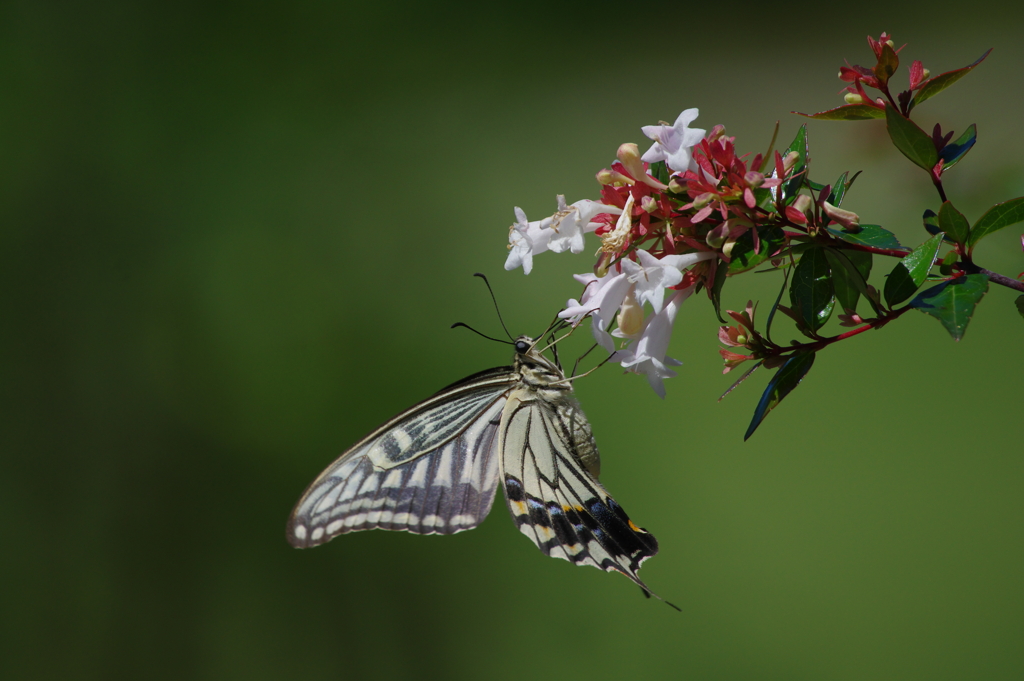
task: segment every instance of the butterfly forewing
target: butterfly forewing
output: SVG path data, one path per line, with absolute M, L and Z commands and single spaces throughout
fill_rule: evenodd
M 287 535 L 291 545 L 302 548 L 320 544 L 341 533 L 375 528 L 408 531 L 421 534 L 449 534 L 475 527 L 490 511 L 498 480 L 497 435 L 506 395 L 517 376 L 509 366 L 478 373 L 445 389 L 389 421 L 348 450 L 314 480 L 297 503 L 289 521 Z

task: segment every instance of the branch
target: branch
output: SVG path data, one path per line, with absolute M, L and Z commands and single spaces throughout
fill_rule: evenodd
M 892 311 L 886 315 L 872 320 L 857 328 L 835 336 L 823 338 L 811 343 L 794 343 L 789 346 L 775 346 L 780 348 L 781 352 L 776 354 L 785 354 L 794 351 L 818 351 L 832 344 L 860 334 L 873 329 L 879 329 L 902 315 L 912 307 L 908 305 Z
M 874 254 L 889 256 L 902 259 L 911 252 L 906 250 L 880 248 L 858 244 L 831 237 L 827 240 L 823 240 L 819 243 L 825 243 L 830 246 L 850 250 L 856 250 Z
M 1024 282 L 1009 277 L 986 269 L 978 266 L 972 263 L 962 263 L 964 270 L 969 274 L 984 274 L 993 282 L 1014 290 L 1024 293 Z

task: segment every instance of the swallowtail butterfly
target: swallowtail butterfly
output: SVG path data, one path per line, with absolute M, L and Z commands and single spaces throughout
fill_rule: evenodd
M 599 482 L 599 454 L 587 420 L 562 369 L 539 352 L 536 340 L 524 335 L 515 339 L 514 365 L 485 370 L 456 383 L 394 417 L 348 449 L 311 483 L 298 501 L 287 524 L 287 539 L 293 547 L 306 548 L 322 544 L 342 533 L 369 529 L 403 530 L 419 534 L 451 534 L 476 527 L 490 511 L 499 480 L 515 523 L 546 555 L 622 573 L 652 595 L 637 573 L 642 562 L 659 551 L 655 537 L 633 523 Z

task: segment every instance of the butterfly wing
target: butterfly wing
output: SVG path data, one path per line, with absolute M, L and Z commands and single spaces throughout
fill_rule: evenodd
M 606 571 L 616 570 L 629 577 L 647 593 L 652 593 L 637 575 L 641 563 L 658 552 L 658 544 L 653 535 L 635 525 L 591 473 L 597 467 L 584 465 L 578 450 L 584 450 L 596 459 L 596 449 L 583 413 L 575 399 L 566 395 L 557 406 L 535 398 L 526 390 L 517 390 L 511 394 L 505 406 L 499 444 L 504 492 L 509 509 L 519 529 L 549 556 L 566 559 L 577 565 L 591 565 Z
M 511 367 L 499 367 L 470 376 L 396 416 L 346 451 L 312 482 L 297 503 L 287 524 L 287 541 L 297 548 L 316 546 L 342 533 L 376 528 L 407 531 L 419 534 L 450 534 L 475 527 L 490 511 L 498 480 L 497 435 L 502 412 L 509 391 L 518 376 Z

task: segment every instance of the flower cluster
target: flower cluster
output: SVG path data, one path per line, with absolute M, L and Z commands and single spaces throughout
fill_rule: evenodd
M 596 175 L 602 187 L 599 201 L 585 199 L 569 205 L 559 196 L 557 213 L 540 221 L 529 221 L 520 207 L 515 209 L 517 221 L 509 230 L 509 254 L 504 268 L 531 271 L 534 256 L 547 251 L 580 253 L 584 249 L 585 235 L 593 233 L 599 241 L 593 272 L 574 276 L 584 289 L 579 299 L 570 299 L 560 316 L 576 325 L 589 316 L 595 340 L 629 371 L 646 375 L 653 390 L 664 397 L 664 379 L 676 375 L 670 367 L 681 363 L 666 354 L 680 305 L 700 286 L 711 290 L 718 268 L 733 266 L 733 249 L 745 236 L 753 253 L 762 253 L 769 247 L 761 243 L 758 228 L 778 214 L 772 207 L 773 190 L 793 175 L 795 154 L 747 157 L 738 156 L 733 140 L 720 125 L 710 131 L 690 127 L 699 110 L 687 109 L 674 122 L 642 127 L 642 132 L 654 142 L 642 156 L 636 144 L 620 145 L 616 162 Z
M 852 121 L 883 120 L 893 146 L 916 167 L 928 173 L 939 202 L 923 212 L 923 228 L 931 236 L 915 248 L 902 245 L 894 233 L 877 224 L 862 224 L 859 215 L 843 206 L 858 173 L 844 172 L 831 183 L 813 180 L 806 124 L 782 151 L 775 148 L 779 125 L 765 154 L 742 155 L 720 124 L 707 131 L 692 126 L 698 115 L 697 109 L 684 110 L 675 121 L 641 128 L 652 143 L 644 153 L 632 142 L 619 146 L 614 163 L 597 173 L 600 195 L 569 204 L 561 195 L 554 215 L 532 223 L 518 207 L 510 232 L 506 269 L 533 270 L 533 257 L 546 251 L 582 253 L 589 239 L 595 260 L 591 271 L 574 276 L 583 289 L 558 315 L 575 328 L 589 317 L 595 342 L 626 370 L 643 375 L 661 397 L 678 361 L 667 354 L 681 305 L 695 293 L 705 290 L 721 323 L 718 334 L 725 373 L 749 361 L 749 368 L 733 385 L 738 385 L 757 368 L 777 369 L 764 391 L 744 437 L 749 437 L 772 409 L 803 380 L 820 352 L 837 343 L 883 327 L 914 309 L 936 318 L 956 341 L 961 338 L 974 309 L 993 283 L 1024 293 L 1024 283 L 984 268 L 974 260 L 974 248 L 983 237 L 1024 220 L 1024 197 L 1012 198 L 991 207 L 973 223 L 955 207 L 944 186 L 944 174 L 961 162 L 977 141 L 977 125 L 971 123 L 959 136 L 937 124 L 928 132 L 912 119 L 918 106 L 953 85 L 988 58 L 991 49 L 966 66 L 932 76 L 919 60 L 909 65 L 909 88 L 899 93 L 893 89 L 902 51 L 887 33 L 867 39 L 875 63 L 870 68 L 847 63 L 840 71 L 846 104 L 816 113 L 800 115 L 819 120 Z M 755 270 L 785 272 L 759 332 L 755 327 L 753 302 L 739 312 L 722 308 L 728 277 Z M 805 340 L 773 340 L 772 325 L 787 316 Z M 868 282 L 885 258 L 897 259 L 880 287 Z M 827 327 L 833 320 L 848 330 L 833 334 Z M 1016 305 L 1024 313 L 1023 294 Z

